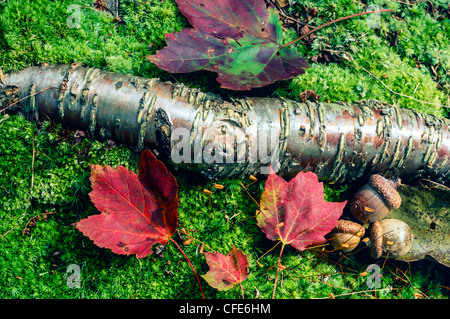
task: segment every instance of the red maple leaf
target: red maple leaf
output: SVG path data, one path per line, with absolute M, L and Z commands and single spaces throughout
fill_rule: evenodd
M 218 80 L 224 88 L 236 90 L 247 90 L 251 88 L 264 86 L 277 81 L 289 79 L 305 73 L 304 68 L 310 67 L 306 60 L 294 49 L 283 45 L 283 31 L 277 10 L 271 6 L 267 6 L 264 0 L 176 0 L 180 10 L 187 18 L 193 27 L 166 35 L 167 46 L 148 58 L 159 67 L 169 72 L 178 73 L 184 73 L 202 70 L 206 70 L 219 73 Z
M 317 175 L 311 172 L 301 172 L 294 178 L 288 182 L 275 174 L 272 170 L 265 185 L 265 189 L 261 197 L 260 204 L 260 213 L 257 217 L 258 225 L 270 240 L 280 240 L 285 244 L 289 244 L 299 250 L 304 250 L 307 246 L 324 243 L 326 240 L 324 236 L 330 232 L 337 224 L 346 202 L 338 203 L 325 201 L 323 189 L 323 184 L 318 181 Z
M 307 246 L 320 244 L 326 241 L 325 236 L 336 226 L 346 204 L 346 201 L 340 203 L 328 202 L 324 200 L 323 184 L 318 181 L 317 175 L 311 172 L 301 172 L 287 183 L 282 177 L 278 177 L 272 169 L 270 173 L 265 185 L 265 190 L 261 196 L 260 205 L 260 212 L 257 216 L 257 224 L 270 240 L 280 240 L 283 243 L 280 254 L 279 263 L 284 246 L 288 244 L 298 250 L 304 250 Z M 276 282 L 275 280 L 274 293 L 275 297 Z M 277 267 L 277 276 L 278 272 L 279 267 Z
M 107 248 L 118 254 L 136 254 L 137 258 L 142 258 L 152 253 L 152 246 L 157 243 L 166 244 L 169 240 L 174 243 L 186 259 L 195 275 L 203 298 L 205 298 L 199 278 L 191 262 L 177 242 L 172 238 L 178 226 L 178 186 L 176 180 L 166 168 L 163 163 L 156 159 L 151 151 L 145 150 L 141 155 L 139 161 L 139 176 L 121 165 L 115 169 L 110 166 L 91 165 L 91 173 L 92 191 L 89 195 L 95 207 L 102 213 L 91 216 L 78 222 L 74 225 L 86 236 L 93 240 L 97 246 Z
M 268 6 L 265 0 L 175 0 L 181 13 L 187 18 L 193 27 L 166 35 L 167 46 L 147 58 L 159 67 L 169 72 L 178 73 L 184 73 L 202 70 L 206 70 L 218 73 L 218 80 L 224 88 L 235 90 L 248 90 L 252 88 L 264 86 L 278 81 L 290 79 L 304 73 L 306 68 L 310 68 L 308 62 L 299 54 L 298 49 L 288 47 L 304 38 L 310 40 L 313 32 L 333 23 L 362 15 L 378 12 L 393 12 L 389 9 L 372 11 L 355 14 L 337 19 L 305 32 L 302 36 L 288 43 L 284 43 L 283 27 L 277 10 L 272 5 Z
M 243 252 L 238 249 L 233 245 L 231 251 L 226 255 L 219 253 L 204 252 L 207 264 L 210 266 L 210 271 L 206 274 L 201 276 L 213 287 L 221 291 L 225 291 L 231 289 L 237 284 L 241 284 L 248 276 L 248 268 L 249 264 L 247 258 Z
M 139 176 L 121 165 L 115 169 L 109 166 L 91 165 L 91 173 L 92 191 L 89 195 L 95 207 L 102 213 L 91 216 L 76 223 L 76 227 L 85 235 L 94 241 L 97 246 L 108 248 L 118 254 L 136 254 L 139 259 L 152 253 L 152 246 L 157 243 L 165 245 L 176 231 L 178 220 L 178 207 L 177 184 L 175 178 L 170 174 L 162 163 L 149 151 L 143 151 L 139 163 Z

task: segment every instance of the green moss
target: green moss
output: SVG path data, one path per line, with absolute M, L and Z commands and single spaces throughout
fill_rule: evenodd
M 395 14 L 381 13 L 377 27 L 370 23 L 371 15 L 359 17 L 337 23 L 317 31 L 315 40 L 309 45 L 299 44 L 299 50 L 312 61 L 312 67 L 306 73 L 287 84 L 281 94 L 293 98 L 306 89 L 315 89 L 323 101 L 335 101 L 339 100 L 351 102 L 363 99 L 376 99 L 403 107 L 412 108 L 425 112 L 442 116 L 447 115 L 447 110 L 440 105 L 448 105 L 450 88 L 450 71 L 449 64 L 450 42 L 449 23 L 440 21 L 444 19 L 441 12 L 434 17 L 430 14 L 429 2 L 419 0 L 413 7 L 393 1 L 373 1 L 371 5 L 377 5 L 382 9 L 391 9 Z M 366 6 L 354 1 L 302 1 L 300 6 L 292 6 L 290 11 L 297 11 L 304 19 L 308 18 L 307 13 L 300 8 L 317 8 L 319 14 L 310 20 L 309 24 L 315 27 L 334 19 L 366 10 Z M 394 44 L 395 31 L 398 31 L 397 45 Z M 325 63 L 324 56 L 331 61 Z M 314 63 L 315 59 L 319 59 L 320 63 Z M 392 93 L 386 86 L 396 93 Z M 399 95 L 405 95 L 415 99 Z
M 8 0 L 7 4 L 2 5 L 1 23 L 4 37 L 7 46 L 0 57 L 0 62 L 5 72 L 13 71 L 39 63 L 46 62 L 50 64 L 80 62 L 112 71 L 155 77 L 161 76 L 162 72 L 146 60 L 146 56 L 155 52 L 155 48 L 164 45 L 164 34 L 179 30 L 186 25 L 186 19 L 177 12 L 175 1 L 149 1 L 142 4 L 132 1 L 121 1 L 121 17 L 125 23 L 116 22 L 111 15 L 104 12 L 94 10 L 90 0 L 78 1 L 67 0 L 52 2 L 45 0 L 34 1 L 24 7 L 23 1 L 15 0 Z
M 173 244 L 166 245 L 163 256 L 154 254 L 143 259 L 117 255 L 97 246 L 74 227 L 73 223 L 98 212 L 89 200 L 88 194 L 91 189 L 89 164 L 123 165 L 137 172 L 138 155 L 124 147 L 109 148 L 107 143 L 86 139 L 74 144 L 73 132 L 67 133 L 54 123 L 44 122 L 39 128 L 19 115 L 0 118 L 0 283 L 0 298 L 201 298 L 196 281 L 186 261 Z M 427 1 L 420 2 L 415 6 L 404 5 L 396 1 L 374 1 L 378 5 L 396 10 L 396 18 L 383 13 L 380 29 L 370 29 L 365 18 L 356 18 L 321 29 L 312 43 L 298 43 L 297 48 L 310 61 L 312 68 L 299 78 L 252 91 L 248 94 L 294 98 L 307 89 L 315 89 L 324 101 L 357 101 L 363 99 L 377 99 L 442 115 L 445 110 L 393 94 L 369 74 L 358 67 L 365 67 L 393 90 L 423 101 L 442 104 L 447 103 L 449 32 L 448 23 L 441 23 L 427 11 Z M 0 4 L 0 66 L 6 73 L 43 62 L 54 63 L 80 62 L 107 70 L 186 83 L 190 86 L 221 93 L 228 93 L 218 88 L 214 74 L 203 72 L 184 75 L 170 75 L 157 68 L 145 58 L 165 46 L 164 34 L 180 30 L 188 25 L 172 0 L 146 2 L 127 0 L 121 1 L 120 15 L 124 23 L 117 22 L 106 13 L 93 10 L 92 1 L 59 1 L 39 0 L 24 4 L 24 0 L 9 0 Z M 248 193 L 242 190 L 241 182 L 245 184 L 251 180 L 224 180 L 212 182 L 188 175 L 181 171 L 173 171 L 179 184 L 179 233 L 173 237 L 180 243 L 188 238 L 182 230 L 195 239 L 183 248 L 200 275 L 210 270 L 199 251 L 203 242 L 207 251 L 217 251 L 226 254 L 234 244 L 247 255 L 250 263 L 249 276 L 243 283 L 245 298 L 270 298 L 272 294 L 280 245 L 271 250 L 276 243 L 268 240 L 256 225 L 257 203 L 264 188 L 263 180 L 248 186 Z M 345 256 L 319 248 L 299 252 L 290 247 L 285 248 L 281 263 L 287 267 L 280 274 L 276 298 L 330 298 L 330 294 L 342 298 L 415 298 L 414 293 L 421 293 L 432 298 L 449 298 L 444 267 L 427 261 L 408 264 L 394 261 L 379 261 L 382 275 L 381 287 L 375 291 L 367 286 L 367 277 L 360 276 L 374 260 L 369 258 L 365 246 L 361 245 L 361 251 Z M 290 11 L 297 11 L 302 19 L 307 17 L 301 6 L 318 8 L 320 14 L 309 23 L 314 26 L 365 9 L 356 0 L 334 1 L 291 1 Z M 325 199 L 332 201 L 348 201 L 353 185 L 325 185 Z M 67 286 L 67 268 L 71 263 L 81 266 L 81 289 L 72 289 Z M 239 287 L 224 292 L 219 292 L 202 281 L 207 298 L 241 298 Z M 71 4 L 80 5 L 80 27 L 68 27 L 68 18 L 76 11 L 67 9 Z M 39 219 L 28 235 L 21 234 L 30 218 L 48 212 L 54 212 L 45 220 Z M 396 48 L 392 43 L 394 30 L 401 30 Z M 297 35 L 291 30 L 285 33 L 285 41 L 293 40 Z M 332 58 L 328 63 L 319 57 L 326 53 Z M 215 189 L 213 183 L 224 184 L 224 190 Z M 352 57 L 351 61 L 342 59 L 344 51 Z M 212 190 L 211 196 L 204 193 L 203 189 Z M 439 77 L 433 75 L 432 64 Z
M 19 115 L 1 119 L 0 128 L 1 172 L 9 172 L 0 176 L 1 234 L 8 234 L 0 239 L 0 252 L 2 263 L 0 270 L 0 294 L 4 298 L 199 298 L 200 293 L 190 267 L 174 245 L 166 245 L 163 256 L 153 254 L 143 259 L 116 255 L 105 249 L 98 247 L 80 233 L 72 224 L 90 215 L 99 213 L 90 202 L 87 194 L 90 190 L 89 175 L 89 164 L 124 165 L 136 171 L 138 155 L 122 147 L 107 148 L 106 143 L 85 139 L 73 146 L 73 131 L 69 136 L 56 125 L 45 123 L 40 129 Z M 245 298 L 269 298 L 272 294 L 280 245 L 269 251 L 277 243 L 268 241 L 256 225 L 255 216 L 259 207 L 252 198 L 259 199 L 264 187 L 264 180 L 248 186 L 248 193 L 242 190 L 241 182 L 250 184 L 250 180 L 225 180 L 213 182 L 185 176 L 182 172 L 175 172 L 180 191 L 179 224 L 180 234 L 174 238 L 181 243 L 190 237 L 194 238 L 189 245 L 182 245 L 200 275 L 209 270 L 199 249 L 204 242 L 206 251 L 218 251 L 226 255 L 234 244 L 247 255 L 250 263 L 249 276 L 243 284 Z M 414 298 L 414 292 L 425 293 L 435 298 L 444 297 L 442 271 L 437 265 L 424 263 L 410 265 L 387 261 L 383 270 L 382 286 L 375 292 L 367 288 L 367 278 L 359 276 L 371 262 L 365 250 L 345 258 L 339 254 L 323 252 L 319 249 L 299 252 L 286 246 L 281 263 L 287 267 L 282 272 L 276 298 L 329 298 L 331 294 L 344 298 Z M 80 289 L 68 289 L 66 269 L 71 263 L 81 266 L 82 284 Z M 226 292 L 218 292 L 203 281 L 204 291 L 208 298 L 240 298 L 240 291 L 237 287 Z M 328 200 L 345 200 L 347 187 L 325 184 L 325 193 Z M 45 212 L 55 212 L 45 220 L 39 220 L 26 236 L 22 232 L 30 218 Z M 214 182 L 225 186 L 221 190 L 214 188 Z M 203 189 L 211 189 L 212 195 L 204 194 Z M 35 160 L 32 168 L 33 148 L 35 152 Z M 31 188 L 31 176 L 35 181 Z M 30 188 L 32 196 L 29 201 Z

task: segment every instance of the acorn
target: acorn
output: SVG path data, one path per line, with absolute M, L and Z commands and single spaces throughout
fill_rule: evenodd
M 351 212 L 356 219 L 362 223 L 371 223 L 383 219 L 388 214 L 390 210 L 400 207 L 401 203 L 401 197 L 396 188 L 400 185 L 400 179 L 387 179 L 380 175 L 375 174 L 370 176 L 368 183 L 361 188 L 355 195 L 350 205 Z
M 394 258 L 405 255 L 412 247 L 414 237 L 410 228 L 405 222 L 397 219 L 386 219 L 374 222 L 369 227 L 369 238 L 370 254 L 374 259 L 379 258 L 382 256 L 388 256 Z
M 342 219 L 338 221 L 338 225 L 331 231 L 329 235 L 330 239 L 330 244 L 336 249 L 346 252 L 352 251 L 359 244 L 360 240 L 365 234 L 365 230 L 363 226 L 357 223 L 353 222 L 349 220 L 342 220 Z

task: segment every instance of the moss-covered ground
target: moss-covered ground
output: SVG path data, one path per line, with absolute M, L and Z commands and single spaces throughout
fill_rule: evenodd
M 173 244 L 167 245 L 162 254 L 153 254 L 142 259 L 131 256 L 120 256 L 96 246 L 72 225 L 81 219 L 98 213 L 90 202 L 89 164 L 122 165 L 136 171 L 138 155 L 124 146 L 111 147 L 104 142 L 87 139 L 74 142 L 74 132 L 66 132 L 57 123 L 45 122 L 38 126 L 20 116 L 1 114 L 0 119 L 0 298 L 202 298 L 195 279 L 188 264 Z M 313 39 L 295 44 L 313 66 L 301 77 L 252 91 L 248 94 L 298 99 L 299 93 L 311 89 L 316 91 L 322 101 L 355 101 L 363 99 L 375 99 L 447 117 L 445 105 L 449 105 L 450 77 L 450 30 L 448 1 L 383 1 L 372 3 L 393 10 L 395 14 L 381 14 L 377 29 L 366 17 L 348 20 L 321 29 Z M 78 62 L 112 71 L 181 82 L 210 91 L 224 93 L 214 81 L 214 75 L 201 72 L 191 75 L 169 75 L 150 63 L 146 57 L 165 45 L 164 34 L 189 26 L 173 0 L 120 0 L 120 22 L 104 12 L 95 10 L 91 0 L 8 0 L 0 2 L 0 67 L 7 73 L 44 62 L 52 64 Z M 255 223 L 256 203 L 264 187 L 264 180 L 253 183 L 246 191 L 242 188 L 252 180 L 232 180 L 210 181 L 173 171 L 179 185 L 179 233 L 173 237 L 180 243 L 199 274 L 205 274 L 209 269 L 200 250 L 203 243 L 205 250 L 228 253 L 233 244 L 249 257 L 249 276 L 243 283 L 244 298 L 271 298 L 280 246 L 268 251 L 276 244 L 265 238 Z M 373 261 L 362 244 L 357 252 L 346 255 L 324 251 L 320 248 L 299 252 L 287 246 L 281 262 L 286 268 L 281 272 L 276 298 L 449 298 L 448 268 L 429 261 L 407 263 L 390 260 Z M 365 10 L 368 2 L 351 0 L 321 1 L 294 1 L 286 12 L 294 19 L 304 21 L 308 18 L 313 26 Z M 347 201 L 355 188 L 351 185 L 325 185 L 326 200 Z M 223 293 L 215 290 L 202 280 L 206 298 L 241 298 L 239 286 Z M 380 265 L 382 277 L 378 288 L 371 287 L 364 272 L 372 262 Z M 80 265 L 81 273 L 81 288 L 69 288 L 67 268 L 72 264 Z M 286 24 L 286 42 L 296 37 L 295 23 L 290 27 Z M 222 191 L 213 187 L 214 182 L 224 185 Z M 212 191 L 210 195 L 203 193 L 204 188 Z

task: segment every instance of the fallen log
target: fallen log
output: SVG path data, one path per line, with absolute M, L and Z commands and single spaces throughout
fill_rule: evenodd
M 322 181 L 337 182 L 351 182 L 374 172 L 389 177 L 398 176 L 406 182 L 423 177 L 447 185 L 449 181 L 450 120 L 375 101 L 363 101 L 356 103 L 336 103 L 300 102 L 278 98 L 249 97 L 241 98 L 225 97 L 158 80 L 108 72 L 75 64 L 69 65 L 47 65 L 29 68 L 4 76 L 4 81 L 0 81 L 0 110 L 20 112 L 29 119 L 40 120 L 48 118 L 60 121 L 64 127 L 86 131 L 94 136 L 112 140 L 142 150 L 148 147 L 169 164 L 200 173 L 211 178 L 231 177 L 235 178 L 268 173 L 270 164 L 280 175 L 288 178 L 302 171 L 314 171 Z

